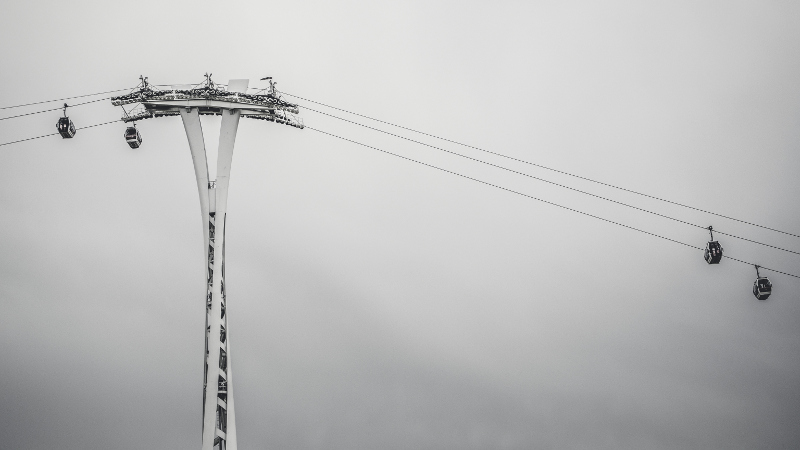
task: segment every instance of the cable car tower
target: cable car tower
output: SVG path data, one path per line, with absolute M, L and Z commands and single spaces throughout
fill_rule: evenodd
M 299 113 L 297 105 L 282 101 L 270 79 L 270 88 L 251 94 L 246 93 L 249 83 L 248 79 L 233 79 L 226 87 L 213 83 L 210 74 L 206 74 L 204 83 L 189 88 L 161 87 L 156 88 L 149 84 L 146 77 L 140 77 L 141 84 L 131 92 L 111 99 L 113 106 L 136 105 L 130 110 L 124 110 L 123 122 L 132 122 L 145 119 L 179 115 L 182 119 L 193 161 L 199 195 L 207 265 L 206 292 L 205 356 L 203 394 L 202 450 L 237 450 L 229 334 L 226 294 L 224 279 L 225 231 L 228 190 L 233 150 L 240 117 L 266 120 L 302 129 L 305 125 L 293 115 Z M 221 115 L 221 125 L 218 151 L 216 180 L 209 179 L 207 154 L 199 115 Z

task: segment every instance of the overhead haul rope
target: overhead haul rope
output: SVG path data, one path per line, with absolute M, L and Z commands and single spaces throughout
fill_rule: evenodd
M 4 117 L 0 118 L 0 121 L 15 118 L 47 112 L 63 109 L 60 107 L 54 108 L 38 111 L 12 116 Z M 101 101 L 107 100 L 111 97 L 107 97 L 103 98 L 80 103 L 68 105 L 70 108 L 73 107 L 84 105 Z
M 44 135 L 13 141 L 4 143 L 0 143 L 0 146 L 8 145 L 21 142 L 52 136 L 60 134 L 57 131 L 56 133 L 52 133 Z M 122 121 L 120 118 L 116 120 L 102 123 L 81 127 L 77 127 L 76 130 L 86 129 Z
M 12 106 L 0 107 L 0 110 L 20 107 L 52 102 L 72 99 L 104 94 L 123 91 L 132 89 L 130 88 L 123 88 L 125 89 L 120 89 L 102 92 L 92 94 L 88 94 L 76 96 L 50 100 L 36 102 Z
M 379 132 L 448 153 L 457 156 L 504 170 L 516 174 L 580 193 L 627 207 L 698 228 L 707 229 L 709 227 L 696 224 L 656 212 L 622 202 L 605 197 L 568 186 L 512 169 L 459 153 L 435 146 L 376 128 L 340 117 L 310 108 L 304 105 L 300 105 L 305 109 Z M 743 237 L 723 232 L 715 229 L 714 231 L 723 235 L 753 243 L 779 250 L 795 254 L 800 255 L 800 252 L 764 243 Z
M 350 120 L 327 113 L 302 105 L 305 109 L 379 132 L 438 150 L 520 175 L 597 198 L 674 221 L 698 228 L 706 229 L 707 227 L 689 222 L 615 200 L 541 178 L 505 167 L 445 149 L 412 139 Z M 800 255 L 799 252 L 746 238 L 717 230 L 718 233 L 724 235 L 778 250 Z M 45 110 L 1 118 L 3 120 L 35 114 L 57 110 L 62 108 L 54 108 Z M 0 145 L 6 145 L 54 135 L 59 133 L 53 133 L 45 135 L 6 143 Z M 103 98 L 71 105 L 72 106 L 79 106 L 105 100 L 108 98 Z
M 494 155 L 565 175 L 627 192 L 682 207 L 709 214 L 753 226 L 788 235 L 800 238 L 800 234 L 788 232 L 714 212 L 633 190 L 574 174 L 564 171 L 521 159 L 488 150 L 435 135 L 396 124 L 347 110 L 305 98 L 286 92 L 281 91 L 281 93 L 306 101 L 361 117 L 420 134 Z
M 343 140 L 378 151 L 407 160 L 413 162 L 438 170 L 454 175 L 474 181 L 486 185 L 519 195 L 535 200 L 554 206 L 574 212 L 590 217 L 606 222 L 626 228 L 659 238 L 682 245 L 688 247 L 698 250 L 703 250 L 703 247 L 698 247 L 694 245 L 686 243 L 664 236 L 644 230 L 634 227 L 618 222 L 595 215 L 588 213 L 552 202 L 542 199 L 517 191 L 494 184 L 465 175 L 446 169 L 436 166 L 391 152 L 372 146 L 365 144 L 346 138 L 330 133 L 308 126 L 305 127 L 323 134 Z M 26 141 L 38 139 L 51 136 L 60 134 L 56 132 L 57 133 L 52 133 L 24 139 L 4 143 L 0 143 L 0 146 L 3 146 Z M 623 203 L 608 199 L 607 200 L 644 211 L 674 220 L 694 226 L 699 226 L 694 224 L 693 224 L 676 219 L 629 205 Z M 92 128 L 105 125 L 122 121 L 120 118 L 116 120 L 110 121 L 91 125 L 82 127 L 77 127 L 76 130 Z M 758 266 L 766 270 L 769 270 L 781 274 L 797 278 L 800 278 L 800 276 L 778 270 L 764 266 Z M 725 255 L 723 257 L 742 263 L 749 265 L 754 265 L 752 263 L 742 260 Z M 519 173 L 510 169 L 509 169 L 489 163 L 483 162 L 485 163 L 506 170 L 510 170 L 513 172 Z M 786 251 L 797 253 L 790 250 L 783 249 L 776 247 L 771 246 L 767 244 L 762 244 L 767 246 Z M 565 186 L 561 186 L 563 187 L 585 193 L 585 192 L 572 188 Z M 726 235 L 733 237 L 739 237 L 724 233 L 718 231 L 718 233 Z M 586 194 L 605 199 L 604 198 L 590 193 L 586 193 Z M 752 242 L 759 243 L 743 238 L 739 238 Z M 414 142 L 418 142 L 407 138 L 403 138 Z M 100 95 L 98 94 L 89 94 L 84 96 L 95 95 Z M 521 175 L 531 176 L 523 173 L 520 173 Z M 93 102 L 86 102 L 81 104 L 92 103 Z M 372 128 L 365 125 L 362 125 L 368 128 Z M 474 159 L 475 158 L 466 157 L 470 159 Z M 543 181 L 550 182 L 547 180 L 541 180 Z M 431 146 L 427 144 L 423 144 L 423 145 Z M 454 153 L 449 151 L 448 151 L 448 153 Z M 558 185 L 557 183 L 550 183 Z M 108 91 L 111 92 L 117 92 L 115 91 Z M 375 129 L 378 131 L 384 131 Z M 532 178 L 538 178 L 530 176 Z M 790 234 L 789 232 L 784 234 Z M 44 102 L 38 102 L 41 103 L 46 103 Z M 330 114 L 322 113 L 328 115 Z M 434 148 L 439 148 L 430 146 Z M 456 154 L 462 156 L 464 155 Z M 482 162 L 484 161 L 476 160 Z M 515 159 L 510 157 L 508 158 Z M 357 123 L 355 124 L 361 125 Z
M 698 250 L 703 250 L 703 248 L 654 233 L 618 222 L 549 201 L 492 183 L 475 178 L 453 171 L 385 150 L 308 126 L 305 128 L 371 149 L 447 173 L 525 197 L 583 215 L 659 238 L 688 247 Z M 800 276 L 759 265 L 761 268 L 792 277 L 800 278 Z M 752 263 L 728 256 L 722 255 L 726 258 L 749 265 L 754 265 Z

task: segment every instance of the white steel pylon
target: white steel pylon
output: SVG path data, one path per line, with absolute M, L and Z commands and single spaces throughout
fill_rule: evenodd
M 288 113 L 298 113 L 297 106 L 280 100 L 272 87 L 267 94 L 247 94 L 248 80 L 231 80 L 225 90 L 213 83 L 207 74 L 205 84 L 189 89 L 152 89 L 145 78 L 136 90 L 126 95 L 112 98 L 112 104 L 119 106 L 136 103 L 140 104 L 130 111 L 125 111 L 123 118 L 126 122 L 156 117 L 180 115 L 184 125 L 193 161 L 200 201 L 207 266 L 205 307 L 206 311 L 203 400 L 202 450 L 237 450 L 230 344 L 225 283 L 225 231 L 228 190 L 233 150 L 240 117 L 257 118 L 303 128 L 303 123 Z M 206 149 L 200 119 L 201 114 L 222 116 L 217 159 L 216 180 L 210 180 Z

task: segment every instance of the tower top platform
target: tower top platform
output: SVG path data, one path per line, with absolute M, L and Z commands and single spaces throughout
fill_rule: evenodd
M 293 115 L 299 113 L 298 105 L 282 100 L 272 84 L 269 88 L 251 94 L 213 83 L 208 75 L 206 82 L 199 85 L 150 85 L 145 77 L 137 88 L 127 94 L 110 98 L 113 106 L 136 105 L 132 110 L 126 111 L 122 118 L 125 123 L 145 119 L 179 115 L 181 109 L 190 109 L 197 108 L 200 115 L 220 115 L 223 109 L 239 111 L 242 117 L 266 120 L 304 129 L 303 121 Z M 233 80 L 243 82 L 246 87 L 246 80 Z

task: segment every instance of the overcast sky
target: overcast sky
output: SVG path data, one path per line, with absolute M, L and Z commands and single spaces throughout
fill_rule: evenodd
M 775 293 L 764 303 L 752 296 L 755 268 L 726 258 L 718 267 L 705 264 L 701 252 L 314 132 L 243 118 L 234 151 L 227 222 L 226 273 L 240 449 L 548 449 L 797 448 L 800 438 L 800 280 L 769 272 Z M 273 76 L 283 91 L 535 163 L 800 235 L 800 3 L 759 1 L 345 2 L 5 2 L 0 17 L 0 107 L 135 86 L 141 74 L 157 84 L 200 82 L 208 71 L 217 82 Z M 124 143 L 122 123 L 80 130 L 72 141 L 53 136 L 0 148 L 0 449 L 196 449 L 200 448 L 205 265 L 199 205 L 189 149 L 180 117 L 139 122 L 144 145 L 133 151 Z M 699 247 L 709 233 L 377 133 L 309 111 L 297 100 L 309 126 Z M 800 239 L 636 196 L 380 124 L 391 131 L 533 175 L 760 242 L 800 251 Z M 800 275 L 800 256 L 719 235 L 727 255 Z M 52 133 L 60 110 L 0 121 L 0 143 Z M 117 119 L 121 111 L 104 101 L 68 110 L 78 128 Z M 216 147 L 219 118 L 203 117 L 207 144 Z M 61 106 L 56 103 L 0 111 L 2 117 Z

